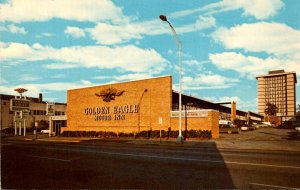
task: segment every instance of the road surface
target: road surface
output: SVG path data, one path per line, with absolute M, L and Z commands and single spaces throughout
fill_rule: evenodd
M 201 188 L 225 189 L 241 188 L 262 189 L 270 188 L 281 189 L 287 189 L 300 188 L 300 152 L 284 151 L 220 149 L 213 147 L 197 147 L 181 145 L 168 146 L 152 145 L 142 145 L 113 142 L 108 142 L 64 143 L 29 141 L 17 141 L 2 139 L 1 146 L 1 186 L 5 189 L 36 188 L 34 189 L 72 189 L 77 188 L 92 189 L 111 188 L 118 189 L 122 188 L 141 189 L 182 189 Z

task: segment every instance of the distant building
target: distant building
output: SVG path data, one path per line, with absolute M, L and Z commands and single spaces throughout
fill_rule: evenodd
M 28 113 L 23 117 L 26 117 L 26 128 L 34 128 L 35 126 L 35 122 L 39 123 L 38 124 L 38 128 L 49 128 L 50 115 L 46 112 L 53 111 L 52 115 L 55 116 L 62 116 L 66 115 L 66 109 L 67 105 L 64 103 L 51 103 L 47 111 L 47 102 L 43 101 L 42 94 L 41 95 L 40 93 L 38 98 L 28 97 L 25 98 L 30 101 L 30 108 Z M 0 101 L 1 105 L 0 114 L 1 115 L 0 119 L 1 129 L 8 128 L 13 128 L 15 124 L 16 118 L 15 119 L 15 114 L 10 108 L 10 103 L 11 99 L 20 98 L 13 95 L 10 95 L 0 94 Z M 66 126 L 66 122 L 64 121 L 50 121 L 53 122 L 53 126 L 55 127 L 56 125 L 60 127 L 56 127 L 60 132 L 60 128 Z
M 258 82 L 258 110 L 259 114 L 266 115 L 265 112 L 268 103 L 274 104 L 276 106 L 277 110 L 276 116 L 296 116 L 296 91 L 295 84 L 297 83 L 296 72 L 286 72 L 283 70 L 277 70 L 275 71 L 271 71 L 266 75 L 257 76 L 256 78 Z

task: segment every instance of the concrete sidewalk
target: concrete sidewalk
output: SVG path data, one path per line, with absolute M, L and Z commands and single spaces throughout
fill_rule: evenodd
M 300 141 L 292 140 L 280 140 L 266 141 L 258 140 L 260 141 L 250 140 L 246 140 L 242 141 L 238 140 L 222 140 L 218 139 L 206 140 L 188 140 L 181 144 L 176 144 L 176 139 L 164 140 L 160 141 L 159 139 L 143 139 L 121 138 L 97 138 L 75 137 L 50 137 L 46 135 L 37 135 L 37 139 L 35 135 L 28 135 L 26 136 L 7 136 L 1 139 L 17 141 L 29 141 L 50 142 L 73 143 L 95 144 L 100 143 L 121 143 L 139 145 L 147 145 L 170 146 L 186 147 L 203 148 L 214 148 L 225 149 L 262 150 L 287 151 L 293 151 L 300 152 Z

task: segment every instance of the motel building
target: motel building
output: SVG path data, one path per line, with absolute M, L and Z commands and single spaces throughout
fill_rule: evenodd
M 0 94 L 0 99 L 1 107 L 0 111 L 1 115 L 0 120 L 0 125 L 1 131 L 5 130 L 10 128 L 17 136 L 26 136 L 26 131 L 31 132 L 35 130 L 39 131 L 42 130 L 46 130 L 50 129 L 52 131 L 51 135 L 61 135 L 61 128 L 67 127 L 66 118 L 66 109 L 67 105 L 65 103 L 49 102 L 43 100 L 43 96 L 40 92 L 38 98 L 33 97 L 19 96 Z
M 174 131 L 178 131 L 179 127 L 178 121 L 179 117 L 178 105 L 179 93 L 172 90 L 172 76 L 163 76 L 155 78 L 126 82 L 117 83 L 70 90 L 67 91 L 67 127 L 61 127 L 61 133 L 76 131 L 98 131 L 120 133 L 138 133 L 142 131 L 157 131 L 161 130 L 166 131 L 170 130 Z M 256 113 L 237 110 L 235 102 L 229 102 L 213 103 L 205 100 L 182 94 L 182 131 L 199 130 L 206 130 L 211 132 L 211 138 L 219 138 L 219 120 L 227 120 L 232 121 L 236 118 L 246 122 L 250 119 L 255 122 L 262 121 L 263 116 Z

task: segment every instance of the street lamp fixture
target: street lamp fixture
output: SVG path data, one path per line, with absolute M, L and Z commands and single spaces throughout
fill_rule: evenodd
M 182 91 L 182 84 L 181 80 L 182 76 L 182 60 L 181 56 L 182 52 L 182 45 L 181 41 L 178 36 L 175 30 L 169 21 L 168 21 L 166 16 L 164 15 L 160 15 L 159 18 L 163 21 L 168 23 L 176 40 L 176 41 L 178 48 L 179 66 L 180 69 L 179 74 L 179 134 L 177 138 L 177 143 L 183 143 L 182 128 L 182 122 L 181 124 L 182 115 L 181 110 L 182 112 L 182 97 L 181 99 Z

